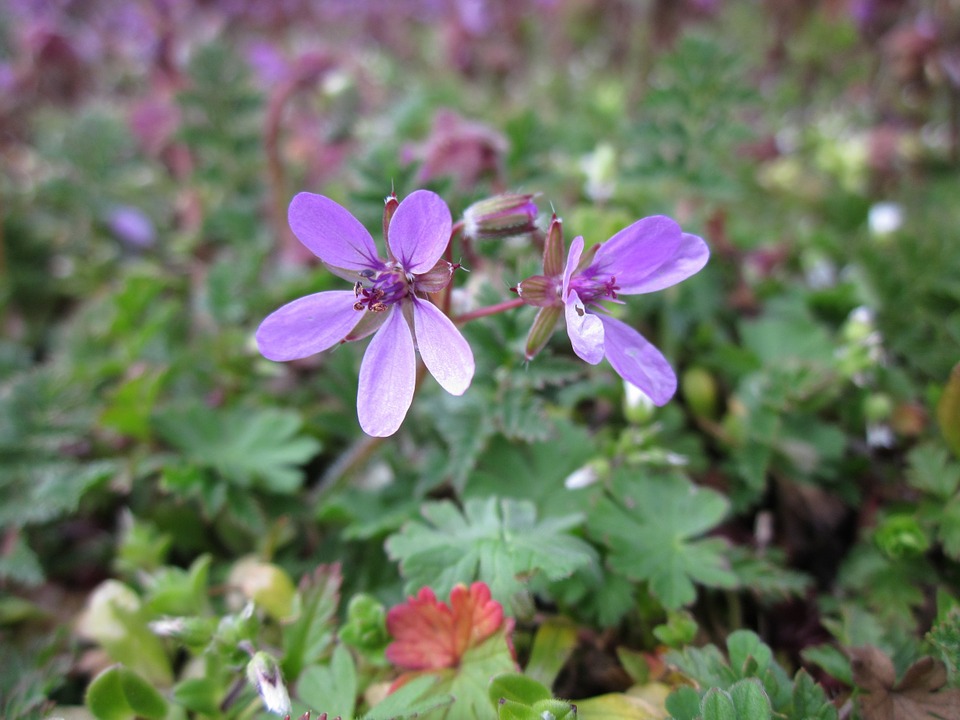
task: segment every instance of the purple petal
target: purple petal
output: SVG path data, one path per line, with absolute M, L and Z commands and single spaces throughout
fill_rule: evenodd
M 328 265 L 355 271 L 382 267 L 374 240 L 364 226 L 348 211 L 333 200 L 317 194 L 301 192 L 292 199 L 288 212 L 288 222 L 293 232 L 302 244 Z
M 361 315 L 353 308 L 356 298 L 352 291 L 328 291 L 302 297 L 283 306 L 264 319 L 256 333 L 256 341 L 261 353 L 270 360 L 285 361 L 303 358 L 325 350 L 341 341 L 361 320 Z
M 424 273 L 431 269 L 441 257 L 449 242 L 452 226 L 451 214 L 446 204 L 436 193 L 424 190 L 417 190 L 403 199 L 390 221 L 389 230 L 389 245 L 396 258 L 407 272 Z
M 646 393 L 656 405 L 661 406 L 667 403 L 676 391 L 677 381 L 673 370 L 661 353 L 638 332 L 624 323 L 611 317 L 600 315 L 605 331 L 605 346 L 606 356 L 616 372 L 626 380 Z
M 641 294 L 660 290 L 676 284 L 699 272 L 706 264 L 710 255 L 710 251 L 703 239 L 693 234 L 683 233 L 681 242 L 673 257 L 665 262 L 652 273 L 632 285 L 627 285 L 618 276 L 618 283 L 621 294 Z
M 416 379 L 416 361 L 412 334 L 405 318 L 397 305 L 389 310 L 390 315 L 372 339 L 364 355 L 360 370 L 357 408 L 359 422 L 364 432 L 371 436 L 386 437 L 395 433 L 402 423 L 412 402 Z
M 571 245 L 563 274 L 562 290 L 561 296 L 565 303 L 569 289 L 571 278 L 579 264 L 584 246 L 584 240 L 582 236 L 578 236 L 572 241 Z
M 475 368 L 474 358 L 469 345 L 450 319 L 430 302 L 414 299 L 413 310 L 416 343 L 424 363 L 432 375 L 447 392 L 454 395 L 462 395 L 471 383 Z
M 591 364 L 598 364 L 604 355 L 605 338 L 604 327 L 599 316 L 587 312 L 576 291 L 571 291 L 564 308 L 567 330 L 575 353 L 582 359 Z
M 652 216 L 640 220 L 620 231 L 599 248 L 593 264 L 601 273 L 615 277 L 622 292 L 628 293 L 624 288 L 636 285 L 640 281 L 650 275 L 675 255 L 681 242 L 682 231 L 678 224 L 667 216 Z

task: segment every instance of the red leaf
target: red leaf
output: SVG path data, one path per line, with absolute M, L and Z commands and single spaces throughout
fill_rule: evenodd
M 485 583 L 477 582 L 468 587 L 459 584 L 451 592 L 449 605 L 438 600 L 431 589 L 425 588 L 405 603 L 391 609 L 387 616 L 387 627 L 394 640 L 386 649 L 386 656 L 397 667 L 408 670 L 431 670 L 456 667 L 465 652 L 489 637 L 500 628 L 503 622 L 503 606 L 491 599 L 490 590 Z

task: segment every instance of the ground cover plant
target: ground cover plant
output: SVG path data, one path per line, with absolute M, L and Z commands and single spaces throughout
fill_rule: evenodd
M 960 5 L 954 0 L 287 0 L 267 3 L 250 0 L 9 0 L 0 11 L 0 718 L 120 719 L 289 718 L 502 720 L 960 718 Z

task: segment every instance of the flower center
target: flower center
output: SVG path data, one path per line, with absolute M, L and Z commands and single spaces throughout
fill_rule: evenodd
M 597 303 L 604 300 L 617 300 L 620 288 L 614 276 L 599 274 L 595 274 L 593 268 L 589 268 L 576 275 L 571 279 L 570 288 L 576 291 L 584 305 Z
M 366 269 L 359 273 L 361 279 L 356 281 L 354 289 L 358 301 L 353 305 L 356 311 L 382 312 L 408 295 L 410 280 L 400 266 L 380 270 Z

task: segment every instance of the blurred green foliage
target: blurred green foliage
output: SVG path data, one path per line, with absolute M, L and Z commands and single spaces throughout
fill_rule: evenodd
M 560 616 L 579 632 L 548 677 L 506 676 L 490 688 L 502 718 L 569 709 L 556 695 L 630 704 L 622 674 L 600 670 L 622 650 L 644 654 L 643 691 L 674 690 L 653 703 L 678 718 L 831 718 L 856 684 L 845 649 L 873 644 L 902 672 L 924 654 L 938 654 L 957 685 L 960 506 L 954 368 L 960 358 L 960 188 L 956 166 L 957 89 L 939 63 L 952 42 L 946 31 L 912 76 L 878 37 L 917 27 L 916 3 L 866 29 L 826 3 L 792 15 L 786 4 L 686 3 L 560 3 L 528 13 L 530 3 L 503 4 L 486 32 L 449 9 L 428 19 L 399 2 L 390 23 L 365 3 L 340 16 L 244 14 L 228 3 L 132 4 L 124 12 L 0 8 L 0 678 L 0 716 L 37 717 L 84 703 L 93 717 L 249 718 L 261 703 L 242 673 L 252 651 L 275 651 L 297 712 L 330 710 L 357 717 L 458 716 L 454 690 L 475 679 L 414 680 L 376 706 L 377 692 L 396 678 L 385 658 L 388 608 L 425 585 L 443 595 L 460 582 L 485 581 L 512 617 L 519 669 L 542 674 L 536 633 Z M 663 350 L 682 378 L 679 396 L 663 409 L 637 407 L 609 365 L 587 366 L 573 355 L 561 331 L 532 363 L 522 360 L 532 307 L 482 318 L 463 326 L 476 358 L 477 374 L 467 395 L 451 397 L 426 380 L 399 435 L 381 444 L 361 435 L 354 418 L 360 351 L 349 345 L 294 364 L 274 364 L 259 356 L 252 335 L 265 314 L 294 297 L 342 286 L 290 239 L 284 205 L 300 189 L 322 192 L 348 207 L 379 238 L 383 197 L 420 187 L 440 191 L 456 216 L 473 201 L 506 189 L 537 193 L 543 224 L 555 210 L 573 236 L 600 243 L 640 216 L 668 213 L 711 245 L 711 263 L 690 281 L 613 309 Z M 535 235 L 462 247 L 455 314 L 510 300 L 509 288 L 540 269 Z M 483 715 L 487 687 L 470 690 L 471 714 Z M 664 658 L 698 688 L 661 671 Z M 499 649 L 492 663 L 499 673 L 513 662 Z

